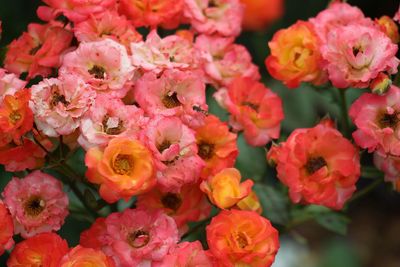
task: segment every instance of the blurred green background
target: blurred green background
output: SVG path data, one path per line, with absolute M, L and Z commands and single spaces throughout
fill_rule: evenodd
M 299 225 L 281 236 L 281 249 L 273 267 L 400 267 L 400 197 L 383 186 L 369 196 L 351 205 L 346 212 L 351 220 L 346 236 L 335 234 L 325 229 L 315 222 L 309 222 Z M 238 42 L 244 44 L 251 52 L 254 62 L 259 65 L 265 83 L 282 97 L 284 105 L 285 117 L 282 128 L 282 140 L 286 139 L 293 129 L 313 126 L 321 118 L 328 114 L 333 118 L 338 118 L 339 112 L 336 102 L 338 92 L 322 88 L 318 89 L 304 86 L 295 90 L 288 90 L 279 82 L 270 79 L 264 67 L 264 59 L 269 53 L 267 43 L 278 29 L 287 27 L 299 19 L 307 19 L 313 16 L 326 7 L 328 0 L 286 0 L 284 16 L 262 32 L 245 32 L 238 38 Z M 34 12 L 41 2 L 37 0 L 0 0 L 0 19 L 3 23 L 3 32 L 0 47 L 4 47 L 23 32 L 30 22 L 39 22 Z M 244 177 L 251 177 L 258 181 L 262 180 L 267 184 L 276 184 L 275 172 L 265 164 L 265 151 L 261 148 L 256 149 L 248 147 L 244 142 L 243 137 L 239 139 L 240 154 L 237 166 L 242 172 Z M 385 14 L 393 16 L 399 5 L 399 0 L 356 0 L 348 2 L 361 8 L 367 16 L 375 18 Z M 89 223 L 69 217 L 60 234 L 68 239 L 71 246 L 77 244 L 80 232 L 88 227 Z M 275 210 L 267 209 L 266 216 L 276 216 L 276 222 L 286 215 L 278 208 L 274 207 Z M 210 106 L 211 112 L 226 118 L 226 113 L 212 102 Z M 0 171 L 0 192 L 11 176 Z M 348 102 L 352 102 L 363 90 L 350 90 Z M 274 199 L 278 201 L 284 196 L 270 194 L 267 194 L 267 202 Z M 0 266 L 5 266 L 6 255 L 0 258 Z M 359 189 L 369 182 L 361 181 L 358 185 Z M 265 191 L 267 188 L 258 188 Z

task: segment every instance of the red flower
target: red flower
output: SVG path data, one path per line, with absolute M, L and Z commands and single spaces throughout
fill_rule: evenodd
M 4 250 L 8 250 L 9 249 L 13 246 L 14 242 L 12 238 L 14 230 L 12 217 L 11 216 L 4 204 L 3 204 L 0 199 L 0 255 L 4 254 Z

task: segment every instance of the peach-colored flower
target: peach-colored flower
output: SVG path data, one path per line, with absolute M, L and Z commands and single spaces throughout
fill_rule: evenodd
M 393 19 L 388 16 L 383 16 L 378 19 L 375 20 L 375 22 L 379 25 L 381 30 L 392 40 L 392 42 L 396 44 L 399 43 L 400 39 L 399 28 L 393 20 Z
M 185 17 L 188 18 L 193 28 L 200 33 L 204 33 L 209 35 L 216 34 L 224 36 L 236 36 L 240 34 L 243 15 L 243 6 L 241 5 L 239 0 L 202 0 L 198 1 L 194 0 L 184 0 L 185 5 L 184 12 Z
M 204 125 L 196 129 L 196 137 L 198 148 L 198 154 L 206 163 L 205 169 L 203 167 L 201 177 L 206 180 L 209 176 L 213 175 L 226 168 L 234 167 L 233 166 L 238 155 L 238 150 L 236 142 L 237 136 L 236 134 L 230 132 L 227 124 L 222 122 L 216 117 L 212 115 L 208 115 L 204 121 Z
M 211 210 L 211 206 L 203 193 L 199 188 L 199 184 L 188 184 L 181 188 L 180 192 L 163 192 L 156 188 L 145 194 L 138 196 L 137 201 L 137 207 L 145 209 L 161 209 L 168 215 L 174 219 L 181 234 L 185 233 L 188 229 L 187 223 L 199 221 L 206 218 L 209 214 Z
M 4 68 L 16 74 L 20 74 L 24 72 L 28 72 L 28 78 L 32 78 L 38 75 L 46 77 L 50 75 L 54 68 L 58 68 L 61 63 L 60 56 L 69 47 L 73 37 L 73 34 L 67 30 L 61 27 L 48 24 L 44 25 L 32 23 L 28 25 L 28 32 L 24 32 L 17 40 L 15 40 L 9 45 L 4 62 Z
M 326 81 L 326 76 L 322 68 L 322 57 L 320 51 L 321 43 L 311 23 L 303 21 L 299 21 L 288 28 L 280 30 L 275 33 L 273 39 L 268 44 L 271 50 L 271 54 L 266 58 L 265 63 L 268 70 L 272 77 L 283 82 L 288 88 L 295 88 L 299 86 L 301 82 L 309 82 L 315 85 L 320 85 Z
M 220 105 L 228 110 L 230 114 L 230 125 L 237 131 L 244 130 L 244 136 L 247 142 L 253 146 L 263 146 L 273 139 L 279 138 L 280 130 L 280 124 L 284 117 L 283 111 L 282 102 L 279 96 L 266 87 L 261 83 L 248 78 L 235 78 L 227 88 L 223 88 L 217 91 L 214 96 Z
M 269 25 L 273 22 L 278 19 L 283 15 L 284 7 L 284 0 L 240 0 L 245 7 L 245 11 L 242 25 L 245 30 L 260 31 L 265 29 Z
M 184 242 L 177 245 L 176 247 L 172 248 L 170 252 L 164 257 L 163 262 L 155 267 L 208 267 L 213 266 L 212 262 L 208 256 L 203 249 L 202 244 L 198 241 L 193 242 Z
M 100 40 L 100 41 L 81 43 L 76 50 L 65 55 L 63 60 L 63 64 L 59 71 L 61 76 L 73 74 L 81 78 L 99 93 L 106 93 L 110 96 L 123 98 L 129 89 L 127 83 L 133 76 L 134 70 L 129 58 L 125 47 L 114 40 L 109 39 Z
M 107 256 L 101 251 L 90 248 L 86 248 L 78 245 L 70 250 L 66 255 L 62 258 L 59 266 L 62 267 L 114 267 L 116 266 L 114 262 L 111 258 Z
M 28 82 L 19 79 L 18 76 L 13 73 L 8 73 L 5 69 L 1 68 L 0 69 L 0 101 L 7 95 L 15 95 L 16 92 L 24 88 L 27 83 Z
M 207 194 L 209 199 L 213 204 L 222 209 L 230 208 L 237 204 L 241 200 L 249 195 L 253 182 L 252 180 L 247 180 L 241 183 L 241 174 L 237 169 L 233 168 L 228 168 L 221 171 L 205 180 L 201 183 L 200 188 L 203 192 Z
M 96 94 L 80 77 L 71 74 L 69 75 L 65 75 L 58 79 L 57 78 L 45 79 L 37 85 L 32 86 L 31 90 L 32 94 L 30 105 L 35 115 L 35 122 L 37 127 L 46 135 L 52 137 L 56 137 L 60 135 L 67 135 L 73 133 L 79 126 L 81 118 L 90 107 L 94 101 Z
M 295 203 L 303 202 L 308 203 L 322 205 L 335 209 L 341 209 L 346 201 L 348 200 L 356 189 L 355 185 L 360 175 L 360 164 L 359 153 L 355 146 L 348 140 L 343 137 L 342 134 L 331 126 L 332 121 L 324 121 L 312 128 L 296 129 L 289 137 L 286 142 L 281 143 L 277 146 L 273 146 L 267 155 L 268 160 L 274 162 L 277 166 L 278 177 L 282 183 L 289 187 L 289 193 L 291 200 Z
M 54 231 L 60 230 L 65 218 L 68 214 L 68 197 L 62 190 L 62 183 L 49 175 L 39 171 L 35 171 L 22 179 L 14 178 L 8 183 L 3 192 L 4 202 L 7 206 L 14 220 L 15 232 L 16 234 L 20 233 L 25 238 L 30 237 L 38 233 Z
M 113 39 L 118 42 L 124 45 L 129 52 L 130 48 L 130 43 L 142 41 L 142 37 L 125 17 L 120 15 L 114 11 L 106 11 L 95 16 L 91 16 L 86 20 L 79 23 L 74 27 L 74 31 L 75 35 L 80 42 L 89 42 L 101 40 L 107 38 Z
M 257 214 L 256 212 L 235 210 L 224 210 L 212 219 L 211 223 L 206 227 L 207 241 L 211 252 L 217 261 L 216 266 L 232 267 L 239 266 L 270 267 L 274 261 L 275 256 L 279 248 L 278 232 L 267 219 Z
M 390 154 L 396 156 L 400 156 L 400 140 L 399 136 L 400 124 L 400 88 L 393 85 L 385 95 L 378 95 L 369 93 L 365 93 L 354 102 L 350 108 L 349 115 L 358 129 L 353 133 L 353 137 L 357 145 L 371 152 L 376 150 L 382 154 Z
M 39 266 L 46 267 L 60 267 L 59 263 L 61 259 L 68 251 L 68 246 L 67 242 L 55 233 L 42 233 L 27 239 L 17 244 L 11 253 L 9 258 L 7 262 L 7 267 L 20 267 L 24 266 L 35 267 Z
M 379 152 L 375 152 L 374 155 L 374 165 L 385 174 L 384 178 L 386 182 L 390 182 L 394 185 L 393 186 L 396 191 L 400 192 L 400 158 L 399 156 L 383 155 Z
M 150 26 L 150 27 L 154 28 L 158 26 L 162 26 L 165 28 L 176 28 L 181 21 L 182 12 L 183 8 L 183 0 L 120 0 L 119 7 L 119 12 L 127 16 L 131 20 L 134 27 Z
M 80 131 L 80 135 L 78 139 L 79 144 L 85 149 L 87 150 L 92 147 L 105 147 L 112 138 L 119 137 L 138 138 L 139 131 L 140 131 L 144 128 L 148 121 L 144 116 L 143 110 L 133 105 L 125 105 L 120 99 L 112 98 L 105 94 L 102 94 L 97 97 L 94 104 L 91 108 L 81 120 Z
M 3 251 L 7 250 L 11 249 L 14 244 L 14 242 L 12 238 L 13 236 L 14 231 L 13 220 L 8 210 L 1 200 L 0 201 L 0 256 L 5 252 Z
M 140 194 L 149 190 L 154 186 L 156 182 L 155 178 L 154 161 L 150 151 L 141 143 L 136 140 L 122 137 L 118 137 L 113 139 L 108 143 L 107 147 L 103 150 L 97 147 L 91 148 L 87 151 L 85 158 L 85 163 L 88 168 L 86 175 L 90 182 L 100 185 L 100 194 L 103 199 L 110 203 L 115 202 L 122 198 L 127 201 L 134 195 Z
M 334 86 L 340 88 L 354 87 L 361 88 L 365 88 L 369 86 L 370 81 L 374 79 L 382 72 L 387 72 L 390 74 L 396 73 L 399 61 L 396 57 L 398 47 L 381 31 L 375 27 L 358 25 L 341 26 L 332 30 L 328 35 L 326 44 L 321 47 L 321 51 L 326 64 L 325 68 L 328 70 L 329 78 Z
M 206 74 L 209 81 L 207 82 L 211 83 L 218 88 L 222 85 L 228 85 L 235 77 L 247 77 L 257 81 L 260 77 L 258 67 L 254 64 L 252 62 L 251 56 L 245 46 L 234 44 L 234 38 L 224 38 L 216 35 L 214 36 L 201 35 L 196 38 L 195 46 L 201 62 L 201 66 Z

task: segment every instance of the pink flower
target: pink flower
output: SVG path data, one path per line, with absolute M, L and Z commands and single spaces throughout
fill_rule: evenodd
M 169 252 L 169 254 L 165 256 L 163 262 L 158 266 L 167 267 L 177 267 L 183 266 L 202 267 L 206 267 L 213 266 L 212 262 L 203 249 L 201 244 L 198 240 L 194 242 L 184 242 L 179 244 Z
M 69 47 L 73 37 L 72 33 L 61 27 L 53 26 L 49 24 L 43 25 L 32 23 L 28 25 L 28 32 L 24 32 L 17 40 L 15 40 L 9 45 L 4 62 L 4 68 L 18 75 L 24 72 L 28 72 L 28 78 L 32 78 L 38 75 L 46 77 L 52 73 L 52 68 L 57 68 L 61 65 L 60 56 Z
M 120 16 L 117 12 L 113 11 L 106 11 L 95 16 L 91 16 L 86 20 L 79 23 L 74 27 L 74 31 L 75 35 L 80 42 L 89 42 L 101 40 L 107 38 L 112 39 L 124 45 L 128 51 L 130 48 L 130 43 L 142 41 L 142 36 L 136 30 L 132 25 L 124 16 Z
M 399 8 L 394 17 L 393 18 L 395 21 L 400 22 L 400 5 Z
M 185 4 L 184 15 L 189 19 L 191 24 L 196 31 L 200 33 L 210 34 L 218 34 L 224 36 L 236 36 L 240 34 L 241 30 L 241 25 L 244 13 L 244 9 L 239 0 L 202 0 L 198 1 L 194 0 L 184 0 Z
M 251 55 L 244 46 L 235 44 L 233 43 L 234 39 L 232 38 L 226 38 L 215 36 L 200 35 L 196 40 L 195 46 L 198 50 L 200 54 L 202 66 L 203 69 L 211 83 L 218 87 L 221 85 L 228 85 L 235 77 L 247 77 L 256 80 L 260 80 L 260 75 L 258 71 L 258 67 L 252 63 Z
M 349 25 L 358 25 L 371 26 L 373 25 L 373 21 L 365 17 L 362 11 L 357 7 L 352 6 L 346 3 L 338 2 L 333 3 L 326 9 L 320 12 L 315 18 L 311 18 L 310 21 L 314 26 L 315 31 L 323 43 L 327 43 L 327 38 L 331 31 L 339 27 Z
M 326 66 L 330 79 L 335 87 L 342 88 L 352 87 L 363 88 L 368 87 L 370 81 L 377 77 L 380 72 L 387 72 L 390 74 L 396 73 L 399 61 L 396 57 L 398 47 L 381 31 L 375 27 L 370 27 L 356 24 L 334 28 L 329 34 L 327 38 L 327 43 L 321 47 L 323 58 L 327 61 Z
M 94 104 L 87 114 L 82 118 L 80 128 L 81 133 L 78 139 L 79 144 L 85 149 L 98 146 L 103 147 L 107 146 L 108 142 L 115 137 L 126 137 L 137 138 L 139 132 L 147 123 L 148 119 L 144 117 L 143 110 L 132 105 L 125 105 L 120 99 L 110 98 L 105 94 L 97 97 Z
M 3 192 L 4 202 L 7 206 L 14 220 L 15 233 L 20 234 L 25 238 L 33 236 L 39 233 L 55 231 L 59 230 L 65 218 L 68 214 L 68 197 L 62 190 L 62 183 L 49 175 L 39 171 L 35 171 L 22 179 L 14 178 L 8 183 Z
M 386 182 L 391 182 L 393 185 L 395 190 L 400 191 L 400 156 L 383 155 L 378 152 L 374 152 L 374 165 L 380 170 L 384 172 L 385 176 L 384 178 Z
M 175 223 L 173 219 L 165 214 L 160 210 L 154 211 L 139 209 L 127 209 L 120 213 L 113 213 L 107 217 L 105 222 L 106 228 L 107 245 L 104 249 L 105 253 L 113 258 L 118 266 L 124 267 L 139 266 L 149 266 L 153 263 L 161 261 L 172 247 L 178 242 L 178 231 Z
M 382 154 L 390 154 L 396 156 L 400 156 L 400 134 L 399 130 L 400 114 L 400 89 L 393 85 L 385 95 L 379 95 L 368 93 L 364 94 L 353 103 L 349 110 L 349 114 L 357 129 L 353 134 L 353 137 L 356 143 L 361 147 L 368 150 L 370 152 L 377 151 Z
M 114 0 L 84 0 L 86 1 L 78 0 L 44 0 L 42 1 L 49 6 L 40 6 L 37 11 L 38 17 L 45 21 L 49 21 L 54 19 L 62 14 L 66 17 L 71 21 L 76 23 L 84 20 L 90 16 L 94 14 L 98 14 L 110 9 L 114 8 L 116 4 Z
M 7 95 L 13 95 L 18 91 L 24 88 L 27 83 L 28 82 L 19 79 L 18 76 L 13 73 L 8 73 L 5 69 L 1 68 L 0 69 L 0 101 L 3 100 L 4 96 Z
M 247 78 L 237 78 L 226 88 L 221 89 L 214 94 L 219 104 L 228 110 L 230 114 L 230 124 L 236 131 L 244 130 L 244 135 L 248 143 L 253 146 L 263 146 L 273 139 L 278 139 L 280 132 L 280 124 L 284 117 L 282 103 L 280 97 L 262 84 Z
M 211 206 L 204 193 L 200 189 L 198 184 L 186 184 L 177 192 L 160 191 L 157 187 L 149 192 L 138 196 L 137 199 L 137 207 L 146 210 L 162 209 L 165 213 L 173 218 L 177 225 L 180 235 L 184 234 L 189 228 L 187 224 L 189 222 L 194 222 L 202 220 L 209 216 L 211 210 Z
M 63 62 L 63 66 L 60 69 L 61 76 L 73 73 L 80 77 L 94 89 L 98 91 L 98 93 L 106 93 L 110 96 L 123 98 L 129 89 L 127 82 L 132 78 L 134 69 L 131 64 L 125 47 L 118 43 L 110 39 L 105 39 L 103 40 L 94 42 L 82 43 L 79 46 L 76 50 L 65 55 Z
M 171 117 L 156 116 L 151 120 L 143 134 L 142 139 L 147 143 L 149 148 L 152 152 L 156 161 L 156 165 L 158 170 L 156 174 L 159 185 L 165 190 L 174 192 L 178 192 L 183 185 L 188 184 L 196 183 L 205 164 L 203 160 L 197 155 L 197 146 L 194 131 L 188 128 L 179 118 Z
M 205 90 L 205 85 L 203 81 L 203 77 L 201 73 L 196 71 L 189 72 L 185 72 L 177 70 L 166 70 L 158 77 L 155 73 L 151 72 L 144 74 L 137 82 L 134 91 L 135 99 L 141 108 L 143 108 L 148 115 L 154 115 L 175 116 L 180 117 L 183 121 L 189 125 L 199 125 L 203 120 L 208 107 L 206 103 Z
M 93 103 L 96 93 L 78 76 L 72 74 L 68 75 L 64 75 L 58 79 L 54 78 L 44 80 L 38 84 L 33 86 L 31 90 L 32 94 L 31 99 L 30 106 L 35 116 L 35 122 L 39 130 L 41 130 L 45 135 L 53 137 L 70 134 L 76 130 L 79 126 L 81 118 Z
M 135 67 L 139 67 L 146 71 L 151 71 L 159 73 L 166 69 L 178 68 L 179 69 L 193 69 L 197 67 L 196 59 L 194 56 L 194 51 L 192 43 L 188 40 L 177 35 L 170 35 L 164 38 L 160 38 L 155 30 L 153 30 L 148 35 L 145 42 L 132 43 L 131 46 L 132 58 L 132 62 Z

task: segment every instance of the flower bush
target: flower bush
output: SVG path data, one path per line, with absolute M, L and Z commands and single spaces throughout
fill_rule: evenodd
M 304 219 L 335 218 L 345 225 L 344 212 L 350 203 L 387 180 L 394 190 L 400 191 L 399 106 L 400 84 L 398 52 L 400 9 L 394 17 L 367 18 L 359 8 L 342 1 L 334 1 L 313 18 L 298 21 L 286 28 L 278 30 L 263 49 L 270 49 L 263 71 L 254 63 L 249 48 L 237 41 L 242 29 L 262 29 L 282 14 L 282 1 L 270 1 L 271 10 L 267 13 L 268 3 L 255 0 L 153 0 L 87 0 L 43 0 L 36 13 L 42 22 L 29 24 L 26 31 L 7 46 L 0 74 L 0 163 L 4 168 L 4 188 L 0 188 L 0 256 L 7 251 L 7 266 L 94 266 L 117 267 L 146 266 L 162 267 L 175 266 L 272 266 L 280 246 L 279 238 Z M 284 127 L 286 101 L 273 86 L 265 86 L 263 74 L 266 70 L 287 89 L 309 86 L 319 94 L 329 94 L 335 106 L 341 110 L 341 116 L 326 117 L 290 131 Z M 63 225 L 71 217 L 90 224 L 72 241 L 63 236 Z M 276 199 L 283 199 L 279 218 L 270 208 Z M 359 188 L 358 181 L 365 176 L 375 179 L 369 187 Z M 356 91 L 358 95 L 351 105 L 347 97 L 349 91 Z M 250 150 L 262 154 L 261 160 L 244 153 Z M 258 167 L 269 168 L 270 180 Z M 250 176 L 242 164 L 254 166 Z M 325 222 L 323 226 L 338 232 L 334 225 Z M 310 218 L 307 210 L 315 209 Z

